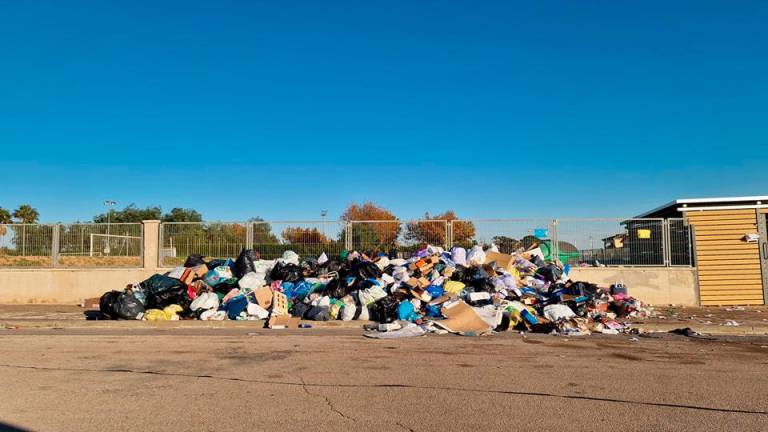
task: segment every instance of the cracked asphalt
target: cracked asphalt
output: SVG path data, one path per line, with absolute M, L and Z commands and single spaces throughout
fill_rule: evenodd
M 768 337 L 689 338 L 670 335 L 644 337 L 596 335 L 580 338 L 509 333 L 476 338 L 449 335 L 397 340 L 370 340 L 354 329 L 266 330 L 240 329 L 2 329 L 0 338 L 0 431 L 230 430 L 335 431 L 344 430 L 393 431 L 514 430 L 527 428 L 581 430 L 768 430 Z

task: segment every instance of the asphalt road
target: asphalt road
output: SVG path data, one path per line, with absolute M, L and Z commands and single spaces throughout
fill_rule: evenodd
M 268 330 L 236 329 L 0 329 L 0 431 L 129 431 L 228 430 L 330 431 L 351 430 L 377 431 L 530 430 L 675 430 L 768 430 L 768 338 L 695 339 L 669 335 L 646 337 L 596 335 L 580 338 L 509 333 L 477 338 L 448 335 L 386 341 L 365 339 L 357 329 Z

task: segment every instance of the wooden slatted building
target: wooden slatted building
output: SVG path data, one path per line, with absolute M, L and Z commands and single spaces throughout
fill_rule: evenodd
M 644 214 L 639 217 L 683 217 L 692 228 L 694 243 L 694 253 L 699 285 L 700 303 L 704 305 L 764 305 L 768 299 L 768 232 L 766 228 L 768 215 L 768 196 L 747 197 L 691 199 L 679 199 Z

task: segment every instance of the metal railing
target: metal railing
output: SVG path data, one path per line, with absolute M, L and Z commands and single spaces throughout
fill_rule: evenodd
M 74 223 L 55 225 L 53 231 L 58 233 L 58 249 L 54 249 L 54 262 L 61 267 L 141 267 L 143 258 L 143 224 L 139 223 Z
M 141 267 L 143 263 L 143 225 L 139 223 L 75 223 L 73 224 L 8 224 L 0 225 L 0 268 L 59 267 L 81 268 L 88 267 Z
M 0 267 L 20 268 L 31 267 L 51 267 L 55 264 L 53 258 L 54 232 L 54 225 L 24 224 L 2 224 L 0 228 Z
M 407 256 L 426 243 L 448 249 L 453 246 L 470 247 L 478 243 L 487 246 L 495 244 L 501 252 L 508 253 L 538 245 L 546 259 L 555 259 L 574 265 L 641 266 L 693 266 L 693 242 L 690 228 L 684 219 L 604 219 L 516 219 L 345 221 L 256 221 L 227 223 L 169 222 L 160 224 L 159 267 L 182 265 L 188 255 L 199 254 L 211 258 L 236 257 L 243 248 L 256 249 L 265 260 L 279 257 L 287 250 L 292 250 L 304 257 L 312 257 L 324 252 L 330 256 L 337 255 L 344 249 L 368 252 L 396 252 L 401 256 Z M 0 268 L 59 267 L 140 267 L 143 263 L 143 223 L 115 224 L 75 223 L 71 224 L 0 224 Z

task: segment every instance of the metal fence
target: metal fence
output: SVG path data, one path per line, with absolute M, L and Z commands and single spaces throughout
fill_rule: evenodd
M 141 267 L 143 251 L 143 225 L 139 223 L 124 224 L 120 223 L 110 224 L 76 223 L 74 224 L 10 224 L 0 225 L 0 267 L 9 268 L 42 267 Z
M 58 230 L 59 246 L 57 250 L 57 266 L 64 267 L 141 267 L 143 257 L 143 224 L 139 223 L 74 223 L 72 224 L 62 224 L 54 226 L 54 233 Z
M 487 246 L 496 245 L 501 252 L 507 253 L 538 246 L 547 260 L 556 259 L 574 265 L 607 266 L 693 266 L 690 230 L 683 219 L 523 219 L 376 221 L 295 221 L 227 223 L 162 223 L 161 228 L 161 241 L 160 266 L 180 265 L 190 253 L 218 258 L 235 257 L 243 247 L 256 249 L 266 259 L 278 258 L 285 250 L 292 250 L 303 256 L 316 256 L 323 252 L 329 255 L 337 255 L 343 249 L 370 252 L 394 252 L 402 256 L 408 256 L 423 244 L 442 246 L 447 249 L 453 246 L 470 247 L 476 244 Z
M 574 265 L 641 266 L 694 266 L 691 230 L 684 219 L 614 219 L 523 219 L 376 221 L 260 221 L 225 223 L 161 223 L 160 228 L 159 266 L 164 267 L 181 265 L 189 254 L 198 254 L 213 258 L 236 257 L 243 248 L 257 249 L 265 260 L 277 258 L 287 250 L 293 250 L 302 256 L 337 255 L 344 249 L 371 252 L 395 252 L 402 256 L 408 256 L 423 244 L 439 245 L 447 249 L 453 246 L 470 247 L 476 244 L 488 246 L 495 244 L 501 252 L 508 253 L 538 245 L 546 259 L 555 259 Z M 51 267 L 140 267 L 143 263 L 143 225 L 139 223 L 123 224 L 74 223 L 70 224 L 0 224 L 0 268 Z

